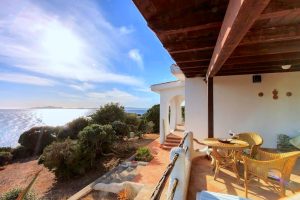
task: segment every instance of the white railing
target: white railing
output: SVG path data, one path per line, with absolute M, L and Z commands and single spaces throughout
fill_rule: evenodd
M 189 182 L 191 167 L 192 160 L 195 155 L 195 153 L 193 145 L 193 133 L 191 132 L 186 132 L 185 135 L 182 145 L 178 147 L 173 148 L 170 153 L 170 158 L 172 161 L 174 157 L 178 155 L 177 161 L 176 162 L 170 175 L 170 178 L 168 190 L 167 199 L 182 200 L 186 199 Z M 174 189 L 174 185 L 176 185 L 177 186 L 175 190 Z

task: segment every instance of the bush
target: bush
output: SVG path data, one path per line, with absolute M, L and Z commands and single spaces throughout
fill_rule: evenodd
M 16 200 L 19 194 L 21 193 L 22 189 L 18 188 L 14 188 L 0 196 L 0 200 Z M 34 200 L 38 199 L 35 193 L 31 192 L 28 192 L 23 200 Z
M 12 148 L 10 147 L 0 147 L 0 152 L 11 152 L 12 150 Z
M 129 128 L 129 132 L 136 132 L 138 130 L 138 126 L 139 126 L 141 120 L 139 118 L 137 114 L 131 113 L 126 113 L 125 122 L 128 126 Z
M 44 148 L 55 140 L 59 129 L 56 127 L 45 126 L 43 127 L 34 127 L 29 130 L 22 133 L 20 137 L 19 138 L 18 142 L 28 150 L 32 154 L 41 154 Z
M 112 127 L 115 132 L 116 136 L 120 137 L 127 136 L 128 136 L 129 132 L 129 129 L 126 123 L 119 121 L 115 121 L 112 123 Z
M 23 146 L 19 146 L 15 148 L 14 148 L 11 153 L 12 153 L 14 161 L 16 159 L 21 159 L 26 158 L 31 156 L 31 155 L 30 151 Z
M 85 128 L 85 127 L 89 125 L 89 121 L 88 119 L 83 117 L 78 117 L 80 118 L 75 119 L 72 121 L 68 123 L 63 127 L 60 128 L 58 132 L 58 138 L 61 139 L 65 139 L 69 137 L 72 139 L 77 139 L 78 137 L 79 132 Z
M 79 143 L 81 150 L 85 155 L 85 158 L 90 162 L 90 166 L 94 168 L 94 163 L 97 154 L 101 154 L 106 150 L 108 150 L 111 146 L 115 138 L 115 132 L 112 127 L 111 125 L 104 125 L 92 124 L 92 125 L 85 127 L 79 134 Z
M 110 103 L 103 106 L 102 106 L 93 114 L 91 116 L 93 123 L 99 124 L 101 125 L 110 124 L 115 121 L 119 121 L 124 122 L 125 116 L 125 111 L 123 106 L 121 106 L 117 103 Z
M 152 121 L 148 122 L 144 119 L 142 120 L 141 121 L 139 125 L 138 131 L 139 131 L 143 134 L 148 133 L 152 133 L 153 131 L 154 123 Z
M 160 112 L 160 105 L 158 104 L 151 107 L 151 108 L 147 110 L 147 111 L 143 116 L 148 122 L 152 121 L 154 124 L 153 130 L 155 133 L 159 133 L 159 128 Z
M 13 157 L 11 153 L 10 152 L 6 152 L 2 151 L 1 153 L 0 151 L 0 166 L 2 166 L 7 164 L 11 162 Z
M 153 158 L 153 157 L 149 149 L 150 148 L 144 147 L 140 147 L 139 149 L 138 147 L 137 153 L 135 159 L 135 160 L 139 161 L 143 161 L 148 162 L 152 160 Z
M 86 171 L 84 170 L 88 167 L 84 164 L 84 160 L 81 156 L 80 150 L 78 144 L 74 141 L 70 139 L 66 139 L 65 141 L 55 142 L 54 142 L 45 148 L 44 151 L 39 160 L 39 164 L 44 164 L 44 166 L 53 171 L 57 177 L 60 177 L 69 178 L 73 175 L 80 174 L 82 174 Z

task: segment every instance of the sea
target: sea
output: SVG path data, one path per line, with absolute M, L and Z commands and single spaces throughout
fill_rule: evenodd
M 19 136 L 25 131 L 35 126 L 42 126 L 46 125 L 53 126 L 62 126 L 76 118 L 83 116 L 88 116 L 93 113 L 97 109 L 0 109 L 0 147 L 17 147 L 18 143 Z M 143 114 L 148 110 L 141 108 L 125 108 L 125 111 L 129 113 Z

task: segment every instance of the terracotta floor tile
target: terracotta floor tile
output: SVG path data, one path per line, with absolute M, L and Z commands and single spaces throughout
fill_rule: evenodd
M 232 171 L 222 168 L 216 180 L 213 180 L 213 174 L 212 167 L 209 160 L 200 157 L 194 159 L 192 165 L 188 194 L 187 200 L 194 200 L 196 196 L 196 193 L 205 190 L 235 195 L 242 197 L 246 196 L 245 195 L 243 181 L 242 177 L 240 183 L 238 183 L 234 173 Z M 273 192 L 262 180 L 261 183 L 255 183 L 253 186 L 252 183 L 249 187 L 249 191 L 248 198 L 255 200 L 275 200 L 280 199 L 279 195 Z M 300 183 L 300 161 L 298 161 L 294 171 L 291 177 L 291 180 Z M 292 195 L 291 191 L 287 190 L 286 195 Z M 240 172 L 241 178 L 243 169 L 240 167 Z

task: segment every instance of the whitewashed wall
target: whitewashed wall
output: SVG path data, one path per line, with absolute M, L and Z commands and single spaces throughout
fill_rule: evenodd
M 160 143 L 163 144 L 166 136 L 168 134 L 175 129 L 177 120 L 177 116 L 180 116 L 177 112 L 178 105 L 180 105 L 184 99 L 185 92 L 184 91 L 184 81 L 175 81 L 177 82 L 172 82 L 154 85 L 151 88 L 151 90 L 159 93 L 160 95 Z M 169 122 L 169 105 L 171 108 L 171 113 L 170 117 L 171 125 Z
M 278 134 L 282 133 L 293 136 L 300 132 L 300 73 L 286 73 L 266 74 L 262 75 L 262 83 L 252 83 L 252 75 L 214 77 L 214 115 L 215 137 L 228 137 L 227 132 L 231 130 L 238 132 L 254 131 L 259 133 L 264 137 L 264 147 L 276 147 L 276 138 Z M 190 130 L 194 132 L 195 137 L 200 139 L 207 136 L 207 94 L 206 85 L 201 78 L 193 78 L 191 79 L 186 79 L 185 98 L 186 96 L 186 130 Z M 273 100 L 272 90 L 277 89 L 279 98 L 277 100 Z M 287 97 L 285 93 L 290 91 L 294 95 Z M 264 93 L 264 97 L 258 97 L 259 91 Z
M 203 78 L 187 78 L 185 81 L 185 125 L 186 131 L 191 131 L 194 133 L 194 137 L 199 138 L 203 138 L 207 136 L 207 93 L 206 84 L 203 80 Z

